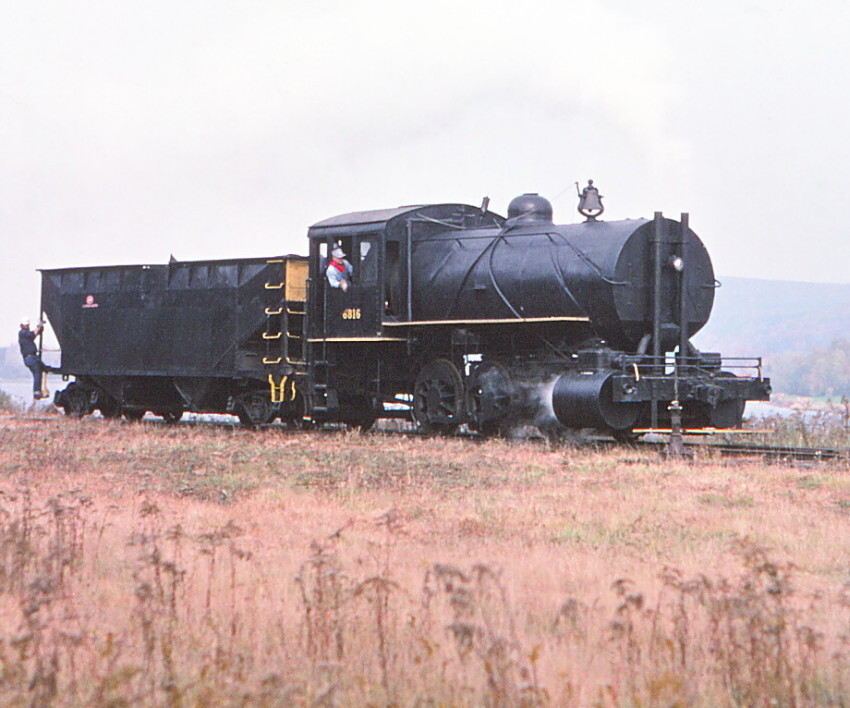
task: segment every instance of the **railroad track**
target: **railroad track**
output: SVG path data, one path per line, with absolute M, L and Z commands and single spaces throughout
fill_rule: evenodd
M 816 448 L 781 446 L 773 446 L 739 443 L 704 443 L 687 441 L 683 443 L 685 455 L 692 455 L 696 452 L 711 452 L 726 458 L 759 458 L 771 462 L 802 461 L 821 462 L 850 461 L 850 451 L 833 448 Z M 638 440 L 633 444 L 641 448 L 649 447 L 656 450 L 660 453 L 666 453 L 669 446 L 668 442 Z
M 812 448 L 739 444 L 710 444 L 689 443 L 685 448 L 696 447 L 702 447 L 709 450 L 715 450 L 725 457 L 759 457 L 773 461 L 782 461 L 786 460 L 799 461 L 826 461 L 849 460 L 848 451 L 831 448 Z

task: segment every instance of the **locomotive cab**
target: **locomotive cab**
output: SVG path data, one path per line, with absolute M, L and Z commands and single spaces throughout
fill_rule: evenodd
M 310 276 L 312 303 L 312 325 L 310 335 L 312 339 L 360 339 L 378 336 L 380 330 L 382 291 L 381 283 L 382 261 L 382 244 L 379 234 L 373 232 L 338 237 L 328 236 L 312 239 L 310 243 Z M 348 288 L 332 287 L 327 274 L 331 252 L 336 248 L 341 248 L 345 255 L 344 260 L 351 264 L 351 272 L 347 280 Z
M 395 325 L 413 320 L 416 314 L 416 285 L 412 267 L 417 241 L 444 232 L 458 232 L 473 228 L 501 226 L 503 218 L 491 212 L 460 204 L 440 204 L 350 213 L 331 218 L 313 225 L 309 230 L 310 252 L 311 314 L 310 336 L 312 340 L 339 341 L 346 339 L 386 339 L 384 324 Z M 351 287 L 346 290 L 331 287 L 326 274 L 331 252 L 337 246 L 341 247 L 352 267 Z

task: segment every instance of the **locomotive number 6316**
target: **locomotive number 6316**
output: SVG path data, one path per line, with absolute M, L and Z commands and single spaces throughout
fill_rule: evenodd
M 342 319 L 349 320 L 361 319 L 361 308 L 345 308 L 342 313 Z

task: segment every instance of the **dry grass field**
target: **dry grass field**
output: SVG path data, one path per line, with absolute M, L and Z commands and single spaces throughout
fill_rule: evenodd
M 330 432 L 245 431 L 225 426 L 144 424 L 7 414 L 0 416 L 0 705 L 43 706 L 691 706 L 846 706 L 850 701 L 850 472 L 844 465 L 768 465 L 707 458 L 689 462 L 667 462 L 654 453 L 624 449 L 604 452 L 538 444 Z

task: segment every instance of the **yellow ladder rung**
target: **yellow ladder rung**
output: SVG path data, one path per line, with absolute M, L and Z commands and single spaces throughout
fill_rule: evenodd
M 273 340 L 280 339 L 282 335 L 280 332 L 276 333 L 277 334 L 272 334 L 265 332 L 262 333 L 262 338 L 266 340 Z
M 272 360 L 267 357 L 263 357 L 262 362 L 263 363 L 267 365 L 273 365 L 278 364 L 282 361 L 282 357 L 276 357 L 278 358 Z
M 282 314 L 283 310 L 283 307 L 279 307 L 278 309 L 274 310 L 273 311 L 270 307 L 266 307 L 264 311 L 266 315 L 273 316 Z
M 274 285 L 270 283 L 266 282 L 268 283 L 265 283 L 265 288 L 271 290 L 278 289 L 282 289 L 284 286 L 284 282 L 280 282 L 279 284 Z

